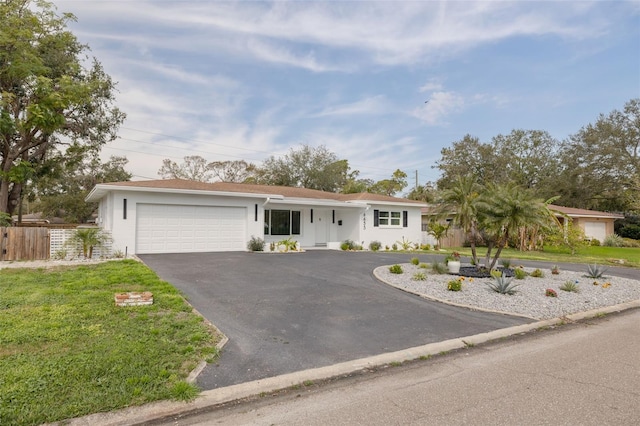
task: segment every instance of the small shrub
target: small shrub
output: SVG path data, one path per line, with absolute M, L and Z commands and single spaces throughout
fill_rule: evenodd
M 410 263 L 417 266 L 420 262 L 418 258 L 416 257 L 414 257 L 410 259 Z
M 123 251 L 119 250 L 116 250 L 112 252 L 112 257 L 117 259 L 121 259 L 125 257 L 125 253 Z
M 427 278 L 425 273 L 423 272 L 417 272 L 413 275 L 412 279 L 418 281 L 425 281 L 426 279 Z
M 396 264 L 389 267 L 389 271 L 394 274 L 402 274 L 403 272 L 403 270 L 401 266 L 397 264 Z
M 448 268 L 447 267 L 444 263 L 435 261 L 437 262 L 432 263 L 431 266 L 433 272 L 437 274 L 444 274 L 448 272 Z
M 375 252 L 379 251 L 382 245 L 380 241 L 375 240 L 370 242 L 369 247 L 370 250 Z
M 387 245 L 385 245 L 385 250 L 388 251 L 390 250 L 390 247 Z
M 577 282 L 572 281 L 568 280 L 563 284 L 559 287 L 560 290 L 568 292 L 572 292 L 577 293 L 579 292 L 579 288 Z
M 601 246 L 601 244 L 599 240 L 594 238 L 592 240 L 591 238 L 590 245 L 593 246 Z
M 592 278 L 601 278 L 605 272 L 606 272 L 607 268 L 600 265 L 595 264 L 593 265 L 589 264 L 588 267 L 587 273 L 587 277 Z
M 392 243 L 392 249 L 393 251 L 397 251 L 398 250 L 398 246 L 395 242 L 393 245 Z
M 545 296 L 550 297 L 557 297 L 557 294 L 555 290 L 549 288 L 545 290 Z
M 493 278 L 499 278 L 503 276 L 502 271 L 496 270 L 492 270 L 491 269 L 490 274 Z
M 52 256 L 54 260 L 64 260 L 66 259 L 68 255 L 68 251 L 65 249 L 59 249 Z
M 514 275 L 516 279 L 520 280 L 525 279 L 528 275 L 528 273 L 522 268 L 519 267 L 514 269 Z
M 538 269 L 536 269 L 530 273 L 530 276 L 536 278 L 543 278 L 544 276 L 544 275 L 543 271 L 537 268 Z
M 426 269 L 429 267 L 429 264 L 425 263 L 420 263 L 417 268 Z
M 255 252 L 256 251 L 262 251 L 264 250 L 265 242 L 264 240 L 258 237 L 252 236 L 247 245 L 248 250 Z
M 450 280 L 447 284 L 447 290 L 450 291 L 461 291 L 462 287 L 462 281 L 460 280 Z
M 421 250 L 427 251 L 431 250 L 431 245 L 429 244 L 422 244 L 420 247 Z
M 343 241 L 340 246 L 342 251 L 352 250 L 354 249 L 355 243 L 352 241 L 348 239 L 344 241 Z
M 616 234 L 611 234 L 604 239 L 603 244 L 604 246 L 611 247 L 623 247 L 624 243 L 624 242 L 623 238 Z
M 277 242 L 275 246 L 284 246 L 284 251 L 296 251 L 297 249 L 298 242 L 297 241 L 292 239 L 293 238 L 288 238 Z
M 501 294 L 514 295 L 517 291 L 515 288 L 520 284 L 512 284 L 513 278 L 499 276 L 501 277 L 494 277 L 494 281 L 487 283 L 487 284 L 491 290 Z
M 551 273 L 554 275 L 558 275 L 560 271 L 558 266 L 556 265 L 554 265 L 551 269 Z
M 511 259 L 507 259 L 505 258 L 500 260 L 500 263 L 503 268 L 510 268 L 512 262 Z
M 413 247 L 413 243 L 410 242 L 412 241 L 406 240 L 405 240 L 404 236 L 403 236 L 401 241 L 397 241 L 396 244 L 397 244 L 403 249 L 401 250 L 407 251 L 411 250 Z

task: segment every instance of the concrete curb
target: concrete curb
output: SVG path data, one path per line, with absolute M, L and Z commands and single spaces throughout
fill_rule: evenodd
M 173 416 L 184 415 L 212 408 L 219 405 L 300 385 L 308 381 L 319 381 L 355 373 L 371 368 L 378 367 L 394 363 L 409 361 L 450 351 L 530 332 L 539 329 L 587 319 L 635 308 L 640 308 L 640 300 L 569 315 L 562 318 L 555 318 L 474 335 L 429 344 L 398 351 L 312 369 L 277 376 L 203 392 L 195 401 L 187 403 L 168 401 L 163 401 L 106 413 L 100 413 L 63 421 L 55 424 L 65 425 L 84 426 L 102 425 L 107 426 L 119 426 L 140 424 Z

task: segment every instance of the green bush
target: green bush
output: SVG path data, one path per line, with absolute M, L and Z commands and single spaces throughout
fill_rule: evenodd
M 640 225 L 636 224 L 627 224 L 618 231 L 618 235 L 622 237 L 627 238 L 638 240 L 640 240 Z
M 422 244 L 421 246 L 420 244 L 420 249 L 424 251 L 428 251 L 431 250 L 431 245 L 429 244 Z
M 375 252 L 379 251 L 382 245 L 380 241 L 375 240 L 370 242 L 369 247 L 370 250 Z
M 579 288 L 577 282 L 567 280 L 564 284 L 562 284 L 559 288 L 560 290 L 568 292 L 573 292 L 577 293 L 579 292 Z
M 530 273 L 530 276 L 536 278 L 543 278 L 544 276 L 544 275 L 543 271 L 539 269 L 536 269 Z
M 590 245 L 593 246 L 601 246 L 601 244 L 599 240 L 594 238 L 590 240 Z
M 461 291 L 462 287 L 462 281 L 460 280 L 450 280 L 447 284 L 447 290 L 450 291 Z
M 514 275 L 516 279 L 520 280 L 525 279 L 528 275 L 528 273 L 522 268 L 519 267 L 514 269 Z
M 247 245 L 248 250 L 253 251 L 262 251 L 264 250 L 265 242 L 264 240 L 258 237 L 252 236 Z
M 397 264 L 396 264 L 389 267 L 389 271 L 394 274 L 402 274 L 403 272 L 403 270 L 401 266 Z
M 444 274 L 448 272 L 448 268 L 447 265 L 441 262 L 436 261 L 431 264 L 432 271 L 437 274 Z
M 500 262 L 501 266 L 503 266 L 503 268 L 510 268 L 512 262 L 511 259 L 510 259 L 504 258 L 506 259 L 501 259 Z
M 417 272 L 413 275 L 412 279 L 418 281 L 425 281 L 426 279 L 427 278 L 425 273 L 423 272 Z
M 422 269 L 427 269 L 429 266 L 429 264 L 425 263 L 421 263 L 417 266 Z
M 414 257 L 410 259 L 410 263 L 417 266 L 420 262 L 418 258 L 416 257 Z
M 495 278 L 498 278 L 503 276 L 502 271 L 493 269 L 495 270 L 493 270 L 490 271 L 490 275 Z
M 395 242 L 393 245 L 392 243 L 392 249 L 393 251 L 397 251 L 398 250 L 398 246 Z
M 603 242 L 603 245 L 609 247 L 623 247 L 624 243 L 624 242 L 623 238 L 616 234 L 612 234 L 608 236 L 607 236 Z
M 353 250 L 355 246 L 355 243 L 352 241 L 348 239 L 344 241 L 343 241 L 340 246 L 342 251 Z

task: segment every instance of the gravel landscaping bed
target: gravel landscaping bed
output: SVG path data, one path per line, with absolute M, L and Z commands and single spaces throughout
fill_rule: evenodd
M 382 266 L 374 269 L 374 275 L 383 282 L 425 297 L 455 304 L 468 306 L 473 308 L 519 315 L 537 319 L 548 319 L 560 317 L 570 314 L 615 305 L 640 299 L 640 281 L 616 277 L 605 273 L 603 278 L 595 279 L 586 277 L 585 272 L 560 271 L 560 275 L 552 275 L 550 270 L 543 270 L 545 276 L 541 278 L 526 277 L 523 281 L 514 279 L 513 283 L 519 284 L 515 295 L 505 295 L 494 292 L 487 285 L 491 278 L 464 279 L 461 292 L 447 291 L 447 282 L 460 278 L 456 275 L 443 274 L 439 275 L 409 263 L 400 265 L 404 272 L 400 274 L 394 274 L 389 271 L 389 266 Z M 567 281 L 578 282 L 579 293 L 561 291 L 560 287 Z M 422 281 L 412 279 L 417 272 L 426 273 L 426 280 Z M 557 293 L 557 297 L 544 296 L 546 289 L 552 289 Z M 528 273 L 534 268 L 524 268 Z

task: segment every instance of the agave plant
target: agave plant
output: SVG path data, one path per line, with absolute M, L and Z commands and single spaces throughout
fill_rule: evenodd
M 607 270 L 607 268 L 601 265 L 594 264 L 594 265 L 589 264 L 588 267 L 587 273 L 587 277 L 592 278 L 601 278 L 603 275 Z
M 519 284 L 512 284 L 513 278 L 509 277 L 499 276 L 501 277 L 494 277 L 493 281 L 487 283 L 490 289 L 498 293 L 512 295 L 518 291 L 515 288 L 519 286 Z

